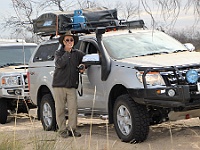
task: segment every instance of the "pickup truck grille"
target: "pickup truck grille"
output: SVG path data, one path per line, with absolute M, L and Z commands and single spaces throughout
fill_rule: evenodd
M 28 75 L 24 74 L 18 77 L 18 84 L 19 86 L 23 86 L 25 90 L 25 92 L 29 92 L 28 87 L 28 83 L 27 76 Z
M 189 84 L 186 80 L 186 75 L 187 71 L 191 69 L 191 68 L 189 69 L 179 70 L 177 71 L 161 72 L 161 74 L 163 78 L 164 79 L 167 86 L 180 85 L 191 85 L 193 84 Z M 200 70 L 198 69 L 193 69 L 197 71 L 199 76 L 200 76 Z M 200 82 L 200 78 L 199 77 L 198 82 Z
M 200 96 L 200 92 L 197 84 L 199 83 L 188 83 L 186 79 L 186 75 L 187 71 L 191 70 L 192 69 L 197 71 L 198 73 L 198 81 L 196 82 L 200 82 L 200 65 L 199 67 L 195 66 L 191 66 L 189 67 L 184 67 L 178 68 L 178 70 L 171 71 L 165 72 L 161 72 L 161 74 L 163 78 L 164 79 L 167 86 L 185 85 L 187 85 L 189 86 L 190 95 L 191 99 L 191 102 L 193 102 L 197 100 L 199 100 Z
M 174 86 L 179 86 L 183 85 L 185 86 L 189 86 L 190 95 L 191 97 L 191 101 L 194 101 L 200 99 L 200 64 L 193 64 L 189 65 L 181 66 L 161 67 L 135 67 L 140 71 L 142 71 L 147 74 L 149 72 L 160 72 L 164 80 L 167 87 Z M 198 74 L 198 83 L 188 83 L 186 79 L 186 75 L 187 71 L 192 70 L 196 70 Z M 144 87 L 146 87 L 148 86 L 144 84 Z M 198 86 L 199 83 L 199 88 Z

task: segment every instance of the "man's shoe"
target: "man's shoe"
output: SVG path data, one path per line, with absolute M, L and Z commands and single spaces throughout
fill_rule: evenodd
M 59 136 L 63 138 L 67 138 L 68 136 L 68 131 L 66 130 L 62 131 L 58 131 Z
M 75 131 L 68 131 L 68 135 L 70 136 L 81 137 L 81 133 L 74 130 Z

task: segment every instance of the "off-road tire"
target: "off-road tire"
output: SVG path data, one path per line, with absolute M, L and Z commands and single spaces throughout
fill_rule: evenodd
M 0 122 L 1 124 L 5 124 L 7 121 L 8 112 L 7 109 L 7 101 L 3 99 L 0 99 Z
M 56 116 L 55 109 L 55 105 L 54 100 L 51 94 L 47 94 L 43 96 L 42 99 L 40 106 L 40 117 L 43 127 L 44 130 L 47 131 L 56 131 L 57 129 Z
M 147 138 L 149 131 L 149 118 L 147 108 L 143 105 L 141 105 L 137 103 L 127 94 L 117 97 L 116 102 L 115 102 L 113 111 L 114 123 L 115 129 L 118 136 L 123 142 L 137 143 L 142 142 Z M 122 125 L 121 128 L 120 130 L 120 125 Z M 125 114 L 123 115 L 123 110 Z

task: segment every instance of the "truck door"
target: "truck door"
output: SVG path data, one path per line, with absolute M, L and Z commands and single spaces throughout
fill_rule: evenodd
M 105 101 L 103 87 L 103 81 L 101 81 L 101 65 L 90 65 L 85 71 L 82 75 L 83 89 L 83 96 L 78 96 L 78 107 L 85 110 L 86 109 L 89 111 L 93 110 L 92 109 L 96 111 L 103 111 L 104 108 L 105 110 Z M 91 54 L 98 53 L 99 55 L 98 46 L 93 42 L 88 42 L 88 41 L 84 43 L 82 49 L 86 54 Z M 79 83 L 79 92 L 81 87 L 80 88 L 81 83 Z M 94 108 L 93 106 L 94 103 Z

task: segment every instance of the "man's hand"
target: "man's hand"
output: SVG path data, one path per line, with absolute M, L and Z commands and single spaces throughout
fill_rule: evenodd
M 78 67 L 79 72 L 82 73 L 85 71 L 85 65 L 84 64 L 80 64 Z

